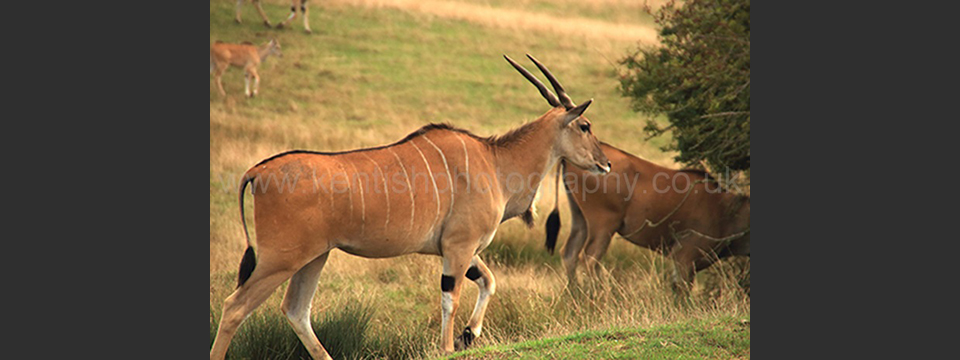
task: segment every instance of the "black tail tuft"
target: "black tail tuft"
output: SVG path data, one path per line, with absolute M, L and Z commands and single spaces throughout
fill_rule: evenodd
M 238 277 L 238 283 L 237 288 L 243 285 L 250 277 L 253 271 L 256 266 L 256 259 L 254 251 L 252 247 L 248 246 L 242 259 L 240 265 Z
M 553 254 L 555 249 L 559 231 L 561 226 L 560 217 L 558 208 L 555 208 L 551 213 L 548 218 L 546 224 L 546 242 L 545 244 L 547 249 L 550 254 Z

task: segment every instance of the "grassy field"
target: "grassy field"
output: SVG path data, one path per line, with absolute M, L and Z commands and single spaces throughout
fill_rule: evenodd
M 645 329 L 621 329 L 597 331 L 589 331 L 568 336 L 474 349 L 443 358 L 445 359 L 658 359 L 736 359 L 749 358 L 750 350 L 750 331 L 749 318 L 739 319 L 728 317 L 692 320 Z
M 216 330 L 222 300 L 232 292 L 245 243 L 238 216 L 236 185 L 241 174 L 253 164 L 276 153 L 294 149 L 336 151 L 391 143 L 429 122 L 448 122 L 483 136 L 502 133 L 538 117 L 550 108 L 534 88 L 502 59 L 504 53 L 532 68 L 523 55 L 529 52 L 550 67 L 576 102 L 595 100 L 587 112 L 599 139 L 655 162 L 671 166 L 673 155 L 658 150 L 668 138 L 647 139 L 641 128 L 646 118 L 629 110 L 629 101 L 619 96 L 616 61 L 646 38 L 651 22 L 634 1 L 605 0 L 420 2 L 396 0 L 311 2 L 310 21 L 314 34 L 304 34 L 300 18 L 285 30 L 263 28 L 252 5 L 244 4 L 242 25 L 233 21 L 236 1 L 215 0 L 210 3 L 210 41 L 263 43 L 274 37 L 282 44 L 284 58 L 270 58 L 261 67 L 260 97 L 244 98 L 242 71 L 229 69 L 223 79 L 227 97 L 221 96 L 210 78 L 210 278 L 211 342 Z M 515 220 L 503 223 L 493 244 L 481 255 L 498 278 L 498 293 L 492 298 L 478 346 L 503 344 L 590 331 L 646 327 L 702 319 L 749 317 L 749 299 L 737 288 L 739 265 L 722 263 L 699 276 L 691 299 L 679 302 L 663 289 L 663 271 L 671 267 L 659 256 L 616 239 L 604 260 L 611 277 L 587 290 L 589 295 L 567 293 L 559 259 L 543 251 L 542 217 L 531 231 Z M 322 274 L 313 309 L 318 336 L 336 358 L 435 358 L 440 325 L 439 290 L 440 257 L 414 255 L 370 261 L 334 250 Z M 300 358 L 306 356 L 278 309 L 285 284 L 245 322 L 230 349 L 230 358 Z M 274 24 L 289 12 L 288 1 L 264 0 L 263 7 Z M 477 293 L 475 286 L 466 286 L 456 325 L 465 323 Z M 539 206 L 543 214 L 551 208 L 554 189 L 545 185 Z M 570 218 L 562 200 L 564 222 Z

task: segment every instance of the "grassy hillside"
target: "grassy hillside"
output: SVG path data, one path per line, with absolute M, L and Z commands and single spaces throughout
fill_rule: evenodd
M 483 136 L 502 133 L 540 116 L 550 108 L 536 90 L 501 57 L 505 53 L 537 73 L 524 54 L 533 54 L 553 71 L 576 103 L 595 99 L 586 113 L 600 139 L 655 162 L 672 166 L 671 155 L 658 150 L 666 138 L 644 139 L 644 117 L 629 110 L 628 100 L 619 96 L 615 62 L 651 31 L 649 19 L 632 0 L 498 1 L 472 0 L 451 1 L 375 0 L 310 2 L 312 34 L 305 34 L 299 17 L 285 30 L 263 28 L 252 4 L 243 4 L 243 24 L 234 23 L 235 0 L 210 1 L 210 41 L 263 43 L 274 37 L 282 44 L 283 58 L 269 58 L 261 67 L 260 97 L 244 98 L 242 71 L 231 67 L 222 80 L 228 96 L 222 97 L 210 77 L 210 278 L 211 340 L 215 332 L 223 299 L 232 292 L 244 243 L 237 205 L 237 182 L 242 173 L 259 160 L 290 149 L 337 151 L 392 143 L 429 122 L 448 122 Z M 749 314 L 749 300 L 735 289 L 736 266 L 720 266 L 701 276 L 692 300 L 681 309 L 662 288 L 662 271 L 671 267 L 659 256 L 616 240 L 604 260 L 611 276 L 586 298 L 565 293 L 560 260 L 543 251 L 543 217 L 532 231 L 515 220 L 503 224 L 491 246 L 481 255 L 498 278 L 498 293 L 492 298 L 479 345 L 502 344 L 587 330 L 647 326 L 692 319 Z M 335 342 L 346 357 L 435 357 L 440 325 L 439 292 L 440 257 L 411 255 L 390 259 L 369 260 L 334 251 L 322 274 L 313 308 L 318 335 L 324 343 Z M 285 284 L 242 326 L 229 355 L 235 358 L 299 358 L 298 341 L 278 311 Z M 263 0 L 263 7 L 274 24 L 289 14 L 289 1 Z M 478 291 L 473 285 L 465 287 L 456 326 L 466 322 Z M 552 208 L 553 188 L 545 185 L 539 206 L 544 214 Z M 565 225 L 570 217 L 562 204 Z M 564 226 L 560 237 L 564 240 L 569 229 Z

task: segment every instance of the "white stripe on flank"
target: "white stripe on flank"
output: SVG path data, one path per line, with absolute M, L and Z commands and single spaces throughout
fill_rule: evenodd
M 410 224 L 408 230 L 408 234 L 412 231 L 413 223 L 414 225 L 415 205 L 413 191 L 412 186 L 410 182 L 409 177 L 400 157 L 391 149 L 389 149 L 394 156 L 397 160 L 400 165 L 405 177 L 406 182 L 408 187 L 408 192 L 410 196 L 411 206 Z
M 489 168 L 490 164 L 486 159 L 484 155 L 483 157 L 481 153 L 480 159 L 481 157 L 481 161 L 482 159 L 485 165 L 486 164 Z M 495 153 L 494 156 L 496 156 Z
M 366 158 L 375 164 L 383 182 L 384 192 L 386 199 L 386 218 L 384 226 L 386 227 L 389 222 L 390 212 L 390 208 L 389 191 L 387 191 L 387 184 L 384 173 L 378 163 L 370 157 L 364 152 L 361 152 Z
M 497 175 L 496 167 L 490 165 L 485 156 L 481 152 L 480 158 L 488 168 L 493 168 L 493 176 L 485 176 L 487 188 L 482 191 L 485 193 L 493 194 L 492 189 L 493 184 L 490 183 L 491 177 L 496 177 Z M 478 183 L 478 187 L 482 186 Z M 494 153 L 494 158 L 496 155 Z
M 465 143 L 463 139 L 463 135 L 458 134 L 457 137 L 458 139 L 461 143 L 463 147 L 465 159 L 464 161 L 465 165 L 465 173 L 467 176 L 467 186 L 468 192 L 472 190 L 470 187 L 469 161 L 469 157 Z
M 325 167 L 326 172 L 328 181 L 330 181 L 330 187 L 328 188 L 328 192 L 330 200 L 331 213 L 335 212 L 334 199 L 334 192 L 332 184 L 332 174 L 329 168 L 330 167 Z
M 412 141 L 410 141 L 410 144 L 413 145 L 420 155 L 426 165 L 428 174 L 432 182 L 435 191 L 434 193 L 437 205 L 436 215 L 436 219 L 434 224 L 438 224 L 440 216 L 440 204 L 439 199 L 438 188 L 434 177 L 431 169 L 424 155 L 417 145 Z
M 449 170 L 448 164 L 445 156 L 441 149 L 434 144 L 426 135 L 423 135 L 423 138 L 429 142 L 440 154 L 442 158 L 445 168 L 449 185 L 448 189 L 450 192 L 451 198 L 450 211 L 452 211 L 455 201 L 454 192 L 451 174 Z
M 345 168 L 342 163 L 338 161 L 338 167 L 348 180 L 347 183 L 348 202 L 351 216 L 352 216 L 353 212 L 352 192 L 352 188 L 350 178 L 346 173 Z
M 365 204 L 363 191 L 362 182 L 360 181 L 359 174 L 352 162 L 351 166 L 354 170 L 354 175 L 358 181 L 359 191 L 361 202 L 361 207 L 362 211 L 361 216 L 361 235 L 364 234 L 365 226 Z

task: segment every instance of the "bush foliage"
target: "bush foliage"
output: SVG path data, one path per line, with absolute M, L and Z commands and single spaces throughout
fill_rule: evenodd
M 750 0 L 689 0 L 680 4 L 670 1 L 654 13 L 648 8 L 660 28 L 660 47 L 642 47 L 620 60 L 628 72 L 620 78 L 622 95 L 630 97 L 634 110 L 649 114 L 666 116 L 669 125 L 663 126 L 652 119 L 646 123 L 645 130 L 652 137 L 672 130 L 674 140 L 664 147 L 665 151 L 679 151 L 676 161 L 689 165 L 706 165 L 715 169 L 750 170 Z

